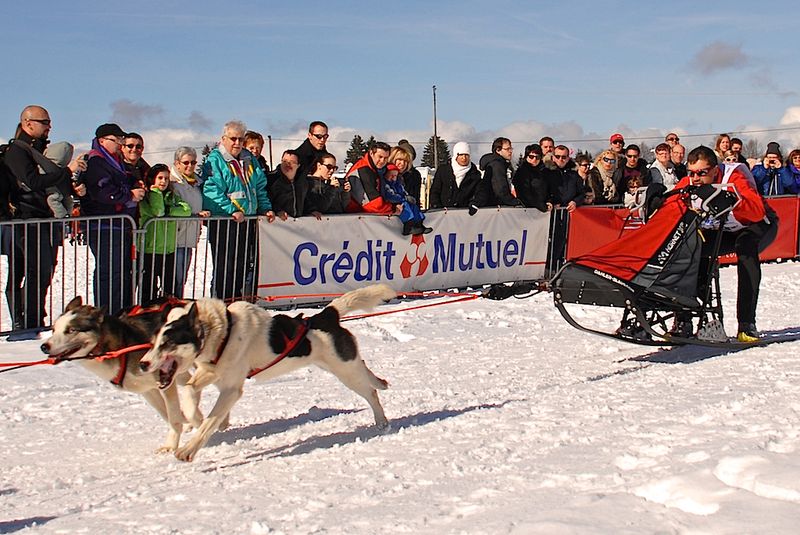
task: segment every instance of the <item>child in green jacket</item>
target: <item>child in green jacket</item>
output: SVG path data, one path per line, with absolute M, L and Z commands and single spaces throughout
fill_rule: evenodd
M 143 279 L 141 285 L 143 304 L 163 295 L 175 295 L 175 261 L 177 221 L 158 221 L 147 223 L 152 219 L 162 217 L 187 217 L 191 215 L 191 207 L 169 188 L 170 180 L 170 170 L 166 164 L 156 164 L 150 168 L 145 177 L 147 192 L 144 198 L 139 204 L 139 217 L 141 228 L 145 229 L 144 246 L 141 250 L 143 263 Z

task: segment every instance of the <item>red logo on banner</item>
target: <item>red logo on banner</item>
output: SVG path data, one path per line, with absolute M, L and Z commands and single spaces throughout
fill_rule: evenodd
M 425 238 L 421 234 L 412 236 L 409 248 L 400 264 L 400 271 L 403 278 L 407 279 L 413 276 L 420 276 L 424 274 L 428 267 L 429 263 L 427 255 Z

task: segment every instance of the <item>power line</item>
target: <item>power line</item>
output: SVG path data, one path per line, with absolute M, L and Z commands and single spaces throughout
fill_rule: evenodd
M 723 132 L 730 135 L 742 135 L 762 133 L 800 131 L 800 124 L 799 126 L 767 128 L 762 129 L 742 130 L 734 130 Z M 556 140 L 560 143 L 566 144 L 573 143 L 584 143 L 607 142 L 607 138 L 602 138 L 562 139 Z M 681 134 L 681 138 L 700 138 L 712 136 L 716 136 L 721 132 L 709 132 L 707 133 Z M 630 136 L 629 139 L 638 141 L 659 140 L 663 140 L 663 136 Z M 301 143 L 307 138 L 280 138 L 272 137 L 273 142 L 282 142 Z M 151 151 L 146 151 L 148 155 L 165 154 L 173 153 L 178 147 Z M 469 143 L 480 144 L 491 144 L 494 140 L 463 140 Z M 353 140 L 338 140 L 328 139 L 327 143 L 348 144 Z M 430 140 L 418 141 L 420 140 L 413 140 L 409 142 L 416 145 L 426 145 Z M 193 146 L 192 148 L 199 149 L 203 149 L 205 145 L 213 147 L 215 141 L 199 146 Z M 511 140 L 515 143 L 528 143 L 530 140 Z

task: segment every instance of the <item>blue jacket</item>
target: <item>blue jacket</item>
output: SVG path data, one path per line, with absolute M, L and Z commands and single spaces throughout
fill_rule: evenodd
M 125 171 L 121 158 L 110 154 L 101 147 L 96 139 L 94 139 L 87 163 L 87 170 L 81 175 L 88 193 L 81 200 L 81 214 L 87 216 L 112 215 L 128 215 L 136 219 L 137 213 L 137 202 L 132 198 L 131 190 L 143 186 L 136 184 L 132 175 Z
M 781 195 L 792 192 L 794 178 L 791 173 L 785 166 L 778 169 L 767 169 L 761 163 L 752 168 L 752 173 L 760 193 L 765 196 L 770 195 Z
M 204 162 L 201 172 L 201 179 L 203 183 L 203 208 L 210 211 L 213 216 L 227 216 L 239 211 L 246 215 L 262 215 L 271 210 L 272 206 L 267 191 L 267 179 L 259 164 L 249 151 L 243 149 L 238 158 L 234 158 L 221 146 L 211 151 Z
M 787 184 L 784 186 L 788 193 L 792 193 L 796 194 L 800 193 L 800 169 L 797 169 L 792 163 L 787 165 L 780 170 L 784 171 L 787 178 Z

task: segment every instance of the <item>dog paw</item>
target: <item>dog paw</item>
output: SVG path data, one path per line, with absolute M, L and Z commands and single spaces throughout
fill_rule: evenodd
M 385 420 L 384 420 L 379 422 L 378 423 L 377 421 L 375 425 L 378 430 L 382 431 L 386 431 L 390 430 L 391 426 L 390 422 Z
M 178 460 L 186 462 L 192 462 L 194 457 L 196 453 L 196 449 L 192 447 L 188 446 L 184 446 L 175 450 L 175 456 Z
M 175 446 L 168 445 L 164 445 L 158 448 L 154 451 L 158 454 L 171 453 L 175 451 Z

